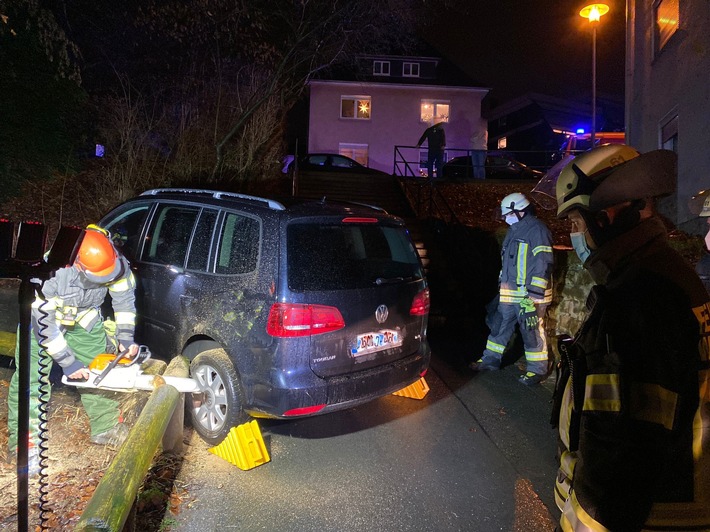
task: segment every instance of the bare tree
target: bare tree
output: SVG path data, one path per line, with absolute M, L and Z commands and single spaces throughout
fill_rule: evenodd
M 257 1 L 207 0 L 189 2 L 175 0 L 150 2 L 142 11 L 141 23 L 157 35 L 168 36 L 176 49 L 189 42 L 191 64 L 211 65 L 203 70 L 203 75 L 216 81 L 217 85 L 212 94 L 216 100 L 212 105 L 214 116 L 213 138 L 214 162 L 211 172 L 212 181 L 221 175 L 225 162 L 238 158 L 243 164 L 260 151 L 261 147 L 273 144 L 273 138 L 248 132 L 250 123 L 278 123 L 306 87 L 309 80 L 323 70 L 348 61 L 357 53 L 371 52 L 397 41 L 399 45 L 411 35 L 401 30 L 412 26 L 419 2 L 412 0 L 264 0 Z M 252 145 L 247 148 L 241 145 L 246 142 Z M 239 156 L 229 155 L 233 149 Z

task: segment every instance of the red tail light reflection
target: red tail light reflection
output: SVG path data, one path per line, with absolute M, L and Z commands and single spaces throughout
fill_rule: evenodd
M 429 289 L 427 288 L 418 293 L 414 298 L 410 310 L 410 315 L 419 316 L 423 316 L 428 314 L 430 309 L 430 300 Z

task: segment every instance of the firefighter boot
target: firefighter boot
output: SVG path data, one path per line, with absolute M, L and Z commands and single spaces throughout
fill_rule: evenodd
M 494 371 L 500 369 L 499 364 L 497 364 L 492 360 L 488 357 L 483 357 L 475 361 L 470 363 L 468 367 L 473 371 L 477 372 L 490 371 Z
M 519 377 L 518 381 L 523 384 L 527 386 L 533 386 L 538 384 L 547 379 L 547 375 L 536 374 L 531 372 L 525 372 L 527 373 Z
M 40 464 L 39 447 L 30 442 L 28 449 L 27 461 L 28 473 L 28 478 L 36 477 L 40 471 Z M 8 452 L 7 462 L 8 464 L 15 465 L 17 461 L 17 449 L 13 449 Z

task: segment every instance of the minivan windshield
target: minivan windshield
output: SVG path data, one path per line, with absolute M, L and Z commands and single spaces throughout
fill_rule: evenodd
M 287 267 L 289 289 L 297 291 L 342 290 L 364 288 L 422 278 L 421 266 L 415 249 L 404 228 L 370 223 L 360 224 L 332 224 L 294 223 L 289 225 L 287 232 Z

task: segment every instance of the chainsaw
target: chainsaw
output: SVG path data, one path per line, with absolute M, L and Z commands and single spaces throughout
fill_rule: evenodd
M 65 374 L 62 378 L 62 383 L 80 388 L 105 389 L 118 392 L 133 392 L 139 390 L 153 390 L 158 382 L 168 384 L 176 388 L 180 393 L 201 393 L 201 387 L 195 379 L 182 377 L 148 374 L 144 374 L 141 367 L 151 356 L 150 351 L 146 345 L 141 345 L 137 354 L 132 358 L 127 358 L 128 349 L 118 354 L 104 353 L 97 355 L 88 366 L 90 374 L 89 379 L 69 379 Z

